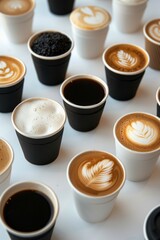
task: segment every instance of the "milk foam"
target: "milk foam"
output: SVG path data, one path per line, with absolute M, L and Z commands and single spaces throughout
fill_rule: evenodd
M 149 35 L 157 41 L 160 42 L 160 20 L 156 22 L 154 22 L 148 27 L 148 31 Z
M 126 52 L 127 51 L 121 50 L 117 52 L 117 62 L 115 58 L 115 63 L 117 63 L 117 65 L 121 65 L 127 67 L 127 68 L 131 68 L 135 66 L 136 64 L 137 66 L 138 58 L 136 55 L 132 56 L 131 54 Z
M 47 136 L 57 132 L 57 131 L 63 127 L 65 120 L 65 114 L 63 108 L 57 102 L 47 99 L 42 99 L 35 98 L 22 102 L 17 108 L 14 114 L 14 122 L 16 126 L 20 131 L 26 135 L 33 137 Z
M 8 146 L 6 142 L 4 140 L 0 139 L 0 173 L 2 173 L 8 166 L 12 159 L 11 158 L 11 151 Z
M 92 162 L 86 162 L 81 164 L 79 168 L 79 177 L 81 181 L 85 186 L 95 190 L 98 191 L 103 191 L 109 188 L 113 185 L 114 180 L 113 179 L 113 172 L 114 162 L 108 159 L 103 159 L 105 160 L 102 160 L 93 165 L 92 166 Z
M 22 14 L 29 11 L 31 8 L 33 4 L 31 0 L 1 0 L 0 3 L 0 12 L 2 12 L 8 14 L 14 15 L 15 14 Z

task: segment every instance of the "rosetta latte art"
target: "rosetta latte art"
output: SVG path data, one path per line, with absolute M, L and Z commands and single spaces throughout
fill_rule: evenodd
M 155 40 L 160 41 L 160 21 L 153 23 L 149 28 L 148 30 L 150 35 L 151 35 L 151 38 L 152 36 Z
M 83 162 L 80 166 L 79 168 L 80 170 L 79 176 L 80 180 L 85 186 L 97 191 L 101 191 L 105 190 L 109 188 L 114 184 L 113 181 L 113 176 L 112 171 L 113 173 L 114 162 L 108 159 L 104 159 L 100 161 L 94 164 L 94 165 L 90 162 Z
M 9 61 L 5 60 L 1 60 L 0 63 L 0 84 L 5 84 L 10 83 L 14 81 L 19 77 L 21 73 L 20 72 L 19 66 L 14 62 Z
M 157 139 L 157 132 L 150 126 L 140 121 L 136 121 L 127 126 L 126 130 L 128 139 L 133 142 L 143 145 L 149 145 Z
M 121 50 L 117 52 L 117 64 L 122 66 L 122 67 L 124 66 L 129 68 L 134 67 L 137 63 L 137 58 L 132 56 L 132 55 L 122 50 Z

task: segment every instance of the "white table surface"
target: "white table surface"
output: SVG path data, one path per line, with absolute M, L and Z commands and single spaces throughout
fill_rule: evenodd
M 93 149 L 108 151 L 115 154 L 114 140 L 112 131 L 115 121 L 123 114 L 133 111 L 143 111 L 156 114 L 156 105 L 155 94 L 157 89 L 160 85 L 160 72 L 152 69 L 148 68 L 139 87 L 137 94 L 132 100 L 126 101 L 116 101 L 109 96 L 99 126 L 94 130 L 84 133 L 73 130 L 66 121 L 59 157 L 52 163 L 44 166 L 31 165 L 24 157 L 14 130 L 11 123 L 11 113 L 4 114 L 0 113 L 0 138 L 4 138 L 10 143 L 14 150 L 14 160 L 11 178 L 11 184 L 20 181 L 29 181 L 33 180 L 40 181 L 47 184 L 53 188 L 57 195 L 60 205 L 60 211 L 53 235 L 51 240 L 85 240 L 89 239 L 96 240 L 143 240 L 143 222 L 146 215 L 151 208 L 160 203 L 160 162 L 158 162 L 151 177 L 146 181 L 137 183 L 127 181 L 119 195 L 112 213 L 106 221 L 96 224 L 91 224 L 87 223 L 80 218 L 77 213 L 74 206 L 71 190 L 66 179 L 66 168 L 69 161 L 74 155 L 82 151 Z M 31 97 L 47 97 L 55 100 L 62 104 L 62 100 L 59 91 L 60 85 L 56 86 L 45 86 L 38 81 L 29 51 L 26 44 L 17 45 L 9 42 L 0 30 L 0 54 L 11 55 L 19 58 L 26 64 L 27 70 L 24 87 L 23 95 L 23 99 Z M 57 16 L 50 13 L 48 7 L 47 1 L 43 0 L 36 0 L 36 6 L 33 27 L 34 32 L 47 29 L 53 29 L 63 31 L 72 36 L 69 15 L 63 16 Z M 67 76 L 84 73 L 97 75 L 105 81 L 105 75 L 104 68 L 101 57 L 91 60 L 84 60 L 79 57 L 74 48 L 68 69 Z M 144 47 L 144 40 L 142 28 L 137 32 L 133 34 L 122 34 L 117 30 L 112 21 L 108 35 L 105 44 L 106 47 L 114 43 L 126 42 L 135 44 Z M 143 20 L 143 24 L 147 21 L 154 18 L 160 17 L 160 0 L 149 0 L 148 5 Z M 76 0 L 75 7 L 86 5 L 96 5 L 104 7 L 112 14 L 112 0 Z M 0 240 L 9 240 L 9 236 L 0 224 Z

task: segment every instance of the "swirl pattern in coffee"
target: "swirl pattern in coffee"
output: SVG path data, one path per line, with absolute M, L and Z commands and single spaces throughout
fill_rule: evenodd
M 142 50 L 134 45 L 124 44 L 119 44 L 112 47 L 106 51 L 105 55 L 105 59 L 108 65 L 116 70 L 124 72 L 134 72 L 144 68 L 147 62 L 147 58 Z
M 116 127 L 116 134 L 120 142 L 126 147 L 136 151 L 151 151 L 160 148 L 160 121 L 156 118 L 152 117 L 152 116 L 141 113 L 137 113 L 133 114 L 130 114 L 123 117 L 118 123 Z
M 33 6 L 33 1 L 31 0 L 1 0 L 0 3 L 0 12 L 1 12 L 8 15 L 20 15 L 25 13 L 29 11 L 30 11 L 30 10 Z
M 0 56 L 0 87 L 2 87 L 16 82 L 20 79 L 21 79 L 24 74 L 25 70 L 25 68 L 21 62 L 15 58 L 10 57 L 6 56 Z
M 160 42 L 160 19 L 156 19 L 152 21 L 147 24 L 146 29 L 146 33 L 147 33 L 149 37 L 158 42 Z
M 76 157 L 72 163 L 70 167 L 70 172 L 69 170 L 70 178 L 73 184 L 77 189 L 86 194 L 96 196 L 101 196 L 112 193 L 113 192 L 119 188 L 122 183 L 124 179 L 124 175 L 122 167 L 116 158 L 109 154 L 104 152 L 96 151 L 88 151 L 90 152 L 85 152 Z
M 99 7 L 93 6 L 86 6 L 75 9 L 71 14 L 70 17 L 72 23 L 78 27 L 82 29 L 90 30 L 94 30 L 102 28 L 109 24 L 109 23 L 111 19 L 110 15 L 106 10 Z

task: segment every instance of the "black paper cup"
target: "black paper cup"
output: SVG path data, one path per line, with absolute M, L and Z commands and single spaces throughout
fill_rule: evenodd
M 157 108 L 157 116 L 160 117 L 160 86 L 157 90 L 156 94 Z
M 146 217 L 144 221 L 143 230 L 145 240 L 158 240 L 160 235 L 160 224 L 159 226 L 160 218 L 160 205 L 159 205 L 155 207 L 150 210 Z
M 143 49 L 138 46 L 133 45 L 129 44 L 130 45 L 140 49 L 143 53 L 146 59 L 146 63 L 144 67 L 139 70 L 131 72 L 119 71 L 110 66 L 106 61 L 106 54 L 109 49 L 117 45 L 117 46 L 120 44 L 116 44 L 107 48 L 104 52 L 102 56 L 102 58 L 105 70 L 106 80 L 108 85 L 109 91 L 109 95 L 114 99 L 123 101 L 132 99 L 136 94 L 146 69 L 148 67 L 149 61 L 149 56 L 147 52 Z
M 70 77 L 63 82 L 60 89 L 60 93 L 63 100 L 64 105 L 68 118 L 69 123 L 72 128 L 78 131 L 80 131 L 84 132 L 92 130 L 97 127 L 101 118 L 108 95 L 108 88 L 105 82 L 99 78 L 95 76 L 91 75 L 75 75 L 71 77 Z M 66 89 L 69 85 L 70 83 L 75 82 L 80 80 L 82 84 L 86 79 L 91 81 L 91 82 L 95 83 L 100 87 L 103 92 L 103 97 L 93 104 L 89 104 L 85 105 L 83 101 L 86 97 L 85 96 L 85 91 L 88 92 L 88 100 L 89 100 L 95 97 L 93 90 L 89 84 L 89 90 L 87 84 L 86 86 L 82 86 L 82 85 L 78 87 L 79 91 L 79 92 L 74 93 L 74 98 L 77 94 L 79 101 L 83 103 L 82 105 L 78 104 L 77 103 L 76 101 L 68 99 L 68 98 L 65 93 Z M 97 88 L 97 92 L 99 92 L 99 88 Z M 68 92 L 71 92 L 70 88 Z
M 53 190 L 45 184 L 38 182 L 20 182 L 15 184 L 14 184 L 7 188 L 2 194 L 0 202 L 0 216 L 2 225 L 6 230 L 11 240 L 27 240 L 25 239 L 32 240 L 51 240 L 53 231 L 58 217 L 59 211 L 59 205 L 57 197 Z M 22 218 L 26 216 L 26 212 L 23 216 L 24 204 L 22 201 L 22 197 L 15 199 L 20 202 L 21 209 L 21 213 L 16 213 L 17 206 L 13 209 L 12 214 L 14 217 L 16 224 L 16 228 L 12 223 L 8 221 L 4 210 L 6 206 L 6 202 L 10 201 L 11 202 L 13 198 L 11 198 L 15 195 L 23 192 L 28 191 L 38 194 L 36 198 L 34 198 L 34 202 L 38 200 L 38 197 L 42 196 L 43 202 L 41 203 L 45 203 L 45 207 L 47 205 L 48 218 L 49 218 L 45 225 L 41 224 L 41 226 L 35 230 L 30 231 L 29 229 L 25 230 L 27 231 L 21 230 L 22 225 L 26 226 L 26 221 Z M 44 204 L 40 206 L 38 203 L 36 211 L 32 211 L 32 215 L 35 219 L 38 218 L 37 221 L 40 219 L 44 219 L 44 215 L 45 213 L 43 209 Z M 27 218 L 31 213 L 30 208 L 31 202 L 26 202 L 25 208 L 29 209 L 28 210 Z M 19 225 L 19 222 L 23 222 L 24 223 Z M 30 222 L 33 222 L 33 219 L 30 219 Z M 27 199 L 32 200 L 31 197 Z M 28 224 L 27 227 L 28 229 Z
M 67 0 L 67 3 L 66 0 L 48 0 L 48 3 L 50 11 L 54 14 L 59 15 L 65 15 L 70 13 L 73 9 L 74 4 L 75 0 Z
M 34 64 L 37 75 L 40 82 L 46 85 L 56 85 L 60 84 L 64 81 L 65 77 L 68 67 L 73 47 L 73 42 L 71 38 L 67 35 L 64 33 L 60 32 L 61 33 L 69 38 L 71 42 L 71 46 L 69 50 L 63 54 L 56 56 L 54 56 L 48 57 L 36 54 L 32 49 L 32 45 L 36 38 L 42 34 L 43 33 L 53 32 L 57 32 L 59 31 L 48 30 L 46 30 L 33 34 L 28 41 L 28 48 L 31 54 L 32 59 Z
M 31 163 L 37 165 L 44 165 L 48 164 L 52 162 L 58 157 L 61 145 L 62 138 L 63 134 L 65 121 L 66 117 L 65 116 L 65 112 L 61 105 L 54 101 L 50 99 L 46 99 L 50 101 L 51 101 L 55 103 L 59 106 L 59 111 L 62 111 L 63 115 L 63 120 L 58 128 L 54 131 L 48 134 L 42 135 L 38 135 L 32 136 L 22 131 L 17 123 L 16 117 L 16 113 L 20 107 L 24 104 L 28 102 L 29 103 L 35 99 L 44 99 L 46 98 L 31 98 L 25 100 L 18 105 L 17 106 L 12 113 L 11 120 L 17 136 L 24 155 L 27 160 Z M 26 120 L 26 127 L 27 125 L 27 118 Z
M 9 55 L 9 57 L 14 59 L 20 63 L 23 67 L 23 70 L 21 75 L 15 82 L 8 84 L 0 84 L 0 112 L 4 113 L 11 112 L 12 112 L 15 107 L 21 102 L 22 98 L 24 82 L 26 72 L 26 68 L 23 62 L 20 60 L 14 57 L 10 57 Z

